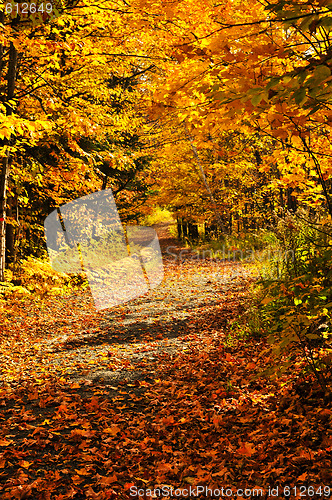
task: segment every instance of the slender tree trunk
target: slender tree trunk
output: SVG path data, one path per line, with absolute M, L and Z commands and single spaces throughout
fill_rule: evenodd
M 11 221 L 11 223 L 6 222 L 6 262 L 13 262 L 14 257 L 15 239 L 15 234 L 13 222 Z M 9 198 L 7 204 L 7 219 L 8 217 L 12 219 L 13 215 L 13 198 Z
M 207 192 L 210 198 L 212 206 L 216 216 L 216 218 L 223 233 L 226 233 L 225 228 L 220 214 L 218 210 L 217 204 L 209 185 L 206 178 L 204 170 L 199 157 L 198 154 L 197 150 L 193 142 L 193 140 L 188 130 L 186 123 L 184 121 L 185 130 L 191 144 L 191 147 L 198 166 L 200 171 L 203 182 Z
M 183 238 L 187 237 L 188 235 L 188 225 L 187 220 L 186 222 L 183 218 L 182 221 L 182 230 Z
M 10 159 L 9 146 L 1 158 L 0 169 L 1 167 L 0 176 L 0 282 L 4 281 L 5 260 L 6 240 L 6 196 L 10 164 Z M 17 66 L 17 51 L 12 41 L 10 43 L 7 79 L 7 95 L 5 99 L 6 111 L 6 115 L 10 116 L 13 111 L 12 106 L 9 102 L 14 96 Z M 0 143 L 4 147 L 11 145 L 11 139 L 5 139 Z M 1 47 L 0 54 L 0 58 L 3 59 L 3 47 Z
M 316 157 L 311 149 L 310 144 L 308 145 L 305 138 L 300 136 L 303 144 L 306 150 L 312 159 L 314 163 L 316 171 L 318 175 L 323 191 L 326 201 L 329 214 L 332 218 L 332 204 L 328 190 L 327 185 L 324 179 L 320 166 L 320 164 Z M 309 142 L 310 140 L 310 135 L 309 137 Z
M 105 175 L 103 179 L 102 188 L 100 189 L 105 190 L 107 186 L 108 177 L 105 173 Z
M 178 239 L 182 239 L 182 219 L 178 217 L 177 218 L 177 227 Z
M 16 232 L 14 244 L 13 266 L 13 273 L 14 275 L 16 271 L 17 257 L 18 252 L 21 233 L 21 225 L 19 219 L 19 217 L 18 196 L 16 194 L 15 200 L 16 204 L 15 205 L 15 218 L 17 231 Z

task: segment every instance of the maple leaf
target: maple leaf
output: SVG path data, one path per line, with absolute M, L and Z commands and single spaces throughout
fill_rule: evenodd
M 24 460 L 22 460 L 18 462 L 20 466 L 27 469 L 28 468 L 32 465 L 33 462 L 29 462 Z
M 237 453 L 250 457 L 257 451 L 252 443 L 241 443 L 241 444 L 240 448 L 236 450 Z
M 107 486 L 118 481 L 116 473 L 112 475 L 107 477 L 102 477 L 99 479 L 99 483 L 104 486 Z

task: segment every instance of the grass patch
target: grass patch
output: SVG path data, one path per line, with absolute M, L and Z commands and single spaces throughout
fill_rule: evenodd
M 174 222 L 174 218 L 172 212 L 165 208 L 160 207 L 156 207 L 153 213 L 146 216 L 141 221 L 142 225 L 150 226 L 161 223 L 166 222 Z

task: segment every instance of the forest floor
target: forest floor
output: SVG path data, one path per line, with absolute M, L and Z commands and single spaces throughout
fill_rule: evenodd
M 198 259 L 169 236 L 167 224 L 156 228 L 162 245 L 165 277 L 163 283 L 147 295 L 117 307 L 96 312 L 89 290 L 46 299 L 40 302 L 29 301 L 10 303 L 0 323 L 1 332 L 0 415 L 0 497 L 4 499 L 61 500 L 65 499 L 196 498 L 219 498 L 232 496 L 236 498 L 328 498 L 332 492 L 331 455 L 332 448 L 331 405 L 320 398 L 319 388 L 302 382 L 293 374 L 273 382 L 257 377 L 267 362 L 262 355 L 266 341 L 236 335 L 233 326 L 250 302 L 250 287 L 254 277 L 239 263 Z M 246 488 L 246 493 L 236 490 Z

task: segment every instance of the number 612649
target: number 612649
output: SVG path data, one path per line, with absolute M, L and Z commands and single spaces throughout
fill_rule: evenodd
M 45 12 L 49 14 L 53 11 L 53 5 L 50 3 L 43 3 L 39 4 L 33 3 L 7 3 L 5 6 L 5 10 L 6 14 L 28 14 L 43 13 Z

